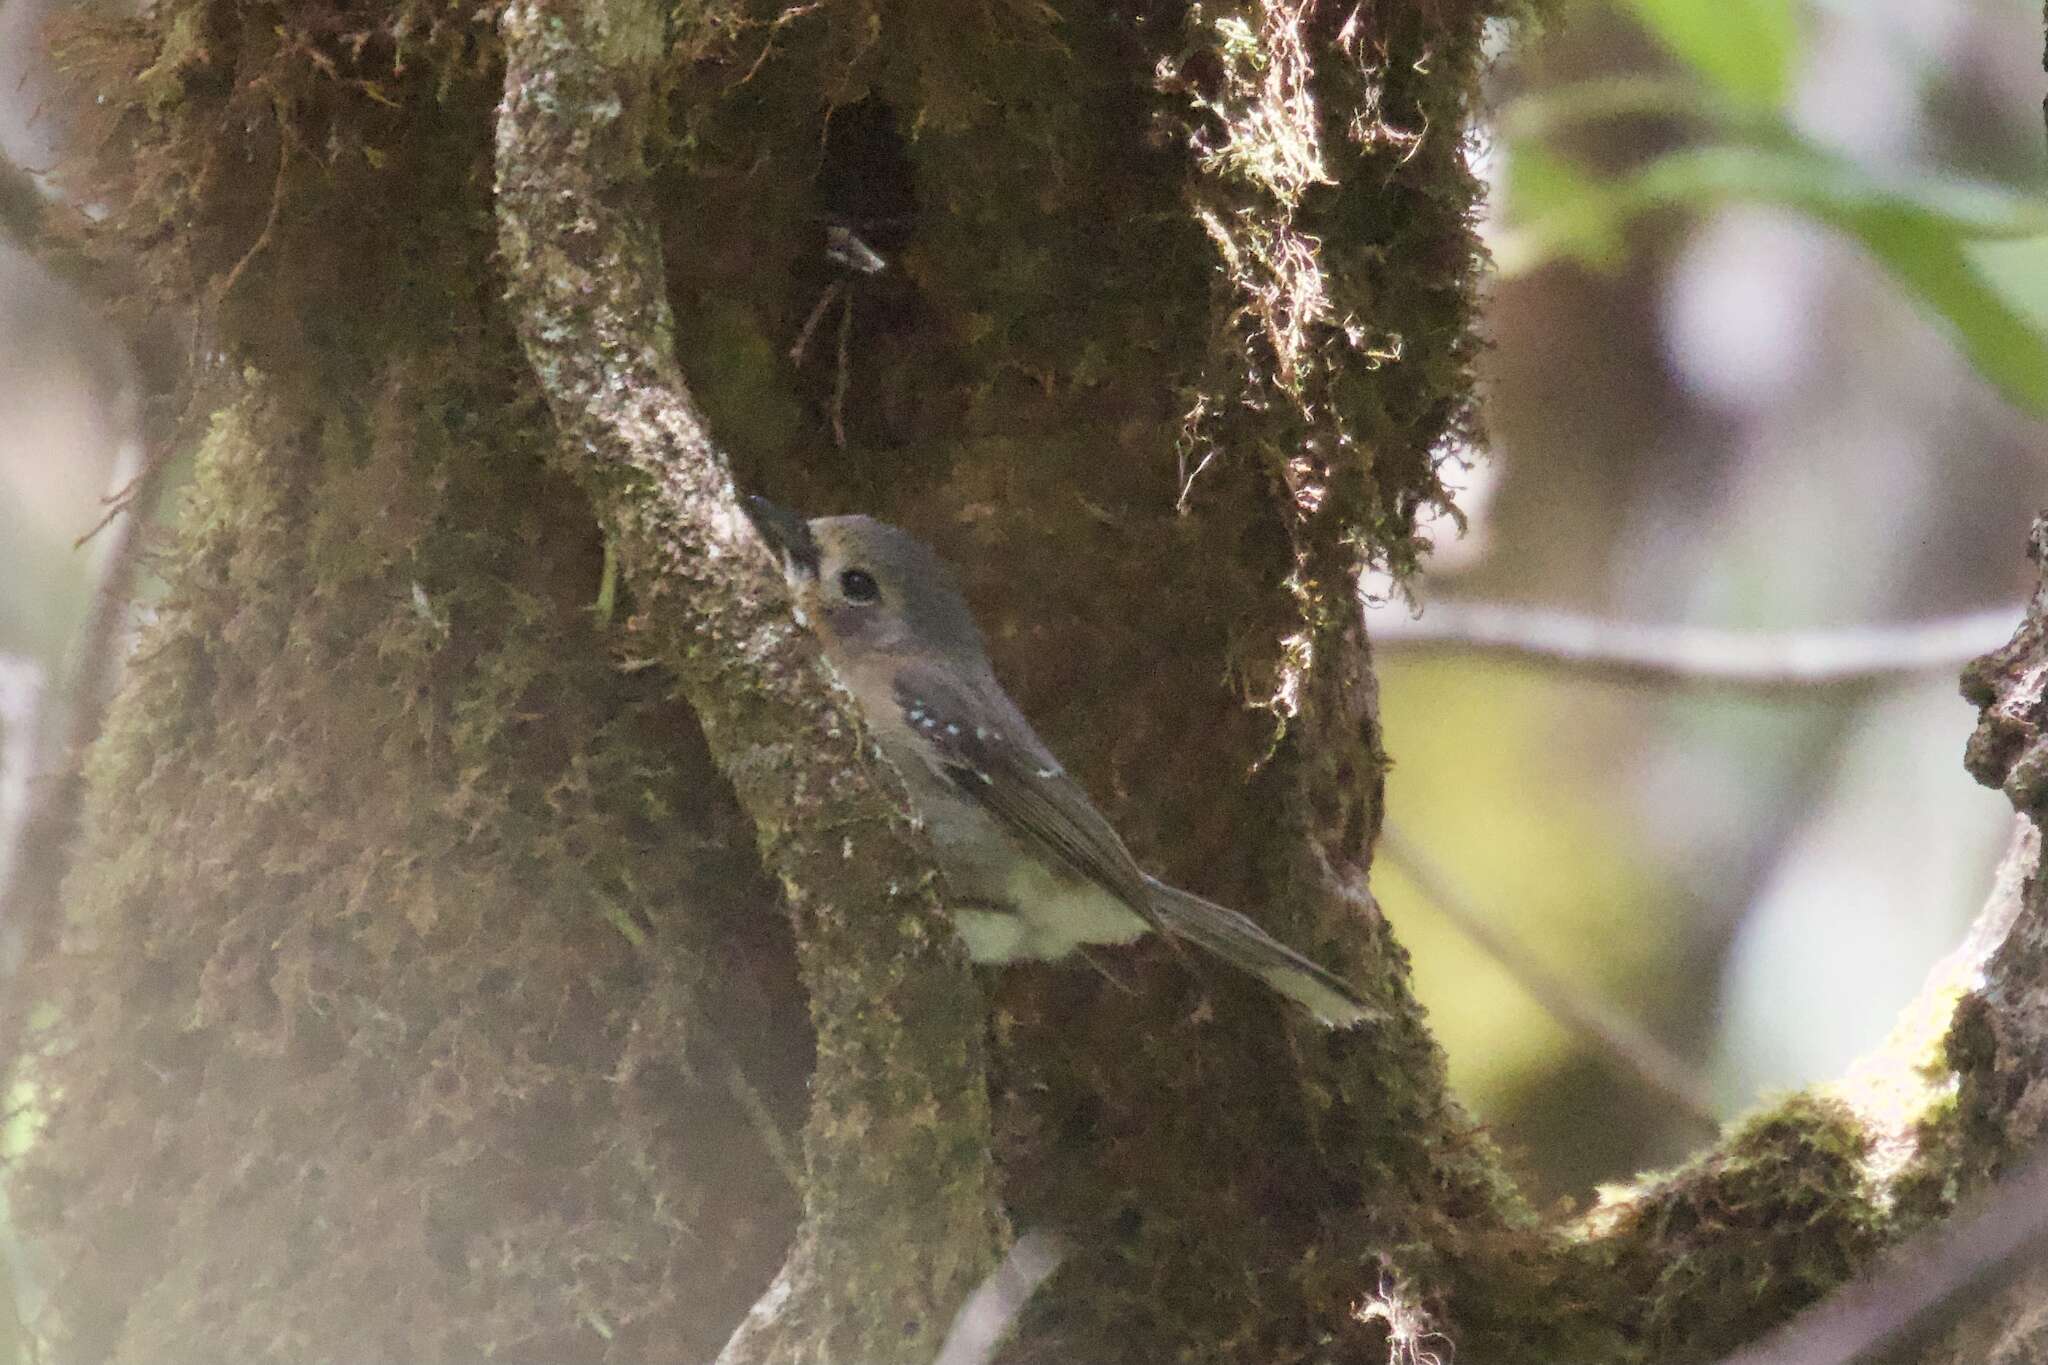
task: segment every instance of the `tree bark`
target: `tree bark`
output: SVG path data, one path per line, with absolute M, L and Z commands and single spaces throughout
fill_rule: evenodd
M 661 11 L 647 0 L 555 4 L 517 0 L 499 20 L 507 66 L 497 128 L 496 211 L 516 330 L 552 411 L 564 450 L 616 542 L 650 635 L 703 725 L 713 760 L 739 794 L 799 921 L 798 950 L 817 1045 L 805 1146 L 804 1225 L 776 1285 L 721 1357 L 722 1361 L 931 1359 L 967 1293 L 993 1268 L 997 1228 L 978 989 L 931 893 L 930 857 L 901 836 L 901 791 L 880 782 L 859 723 L 832 700 L 814 660 L 800 670 L 790 615 L 735 498 L 730 476 L 677 372 L 643 156 L 664 49 Z

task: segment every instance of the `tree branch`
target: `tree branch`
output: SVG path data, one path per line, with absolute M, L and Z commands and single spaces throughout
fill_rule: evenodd
M 1420 616 L 1388 610 L 1369 617 L 1375 644 L 1395 651 L 1452 650 L 1489 654 L 1641 686 L 1711 689 L 1777 695 L 1820 689 L 1865 687 L 1916 675 L 1953 670 L 2008 638 L 2020 608 L 2014 606 L 1908 625 L 1827 630 L 1771 632 L 1623 623 L 1577 614 L 1490 603 L 1431 601 Z
M 1614 1066 L 1672 1104 L 1706 1135 L 1718 1132 L 1720 1125 L 1707 1089 L 1692 1068 L 1626 1016 L 1589 996 L 1545 965 L 1463 896 L 1442 867 L 1391 825 L 1382 831 L 1381 853 L 1470 940 L 1495 961 L 1551 1015 L 1609 1059 Z
M 45 686 L 43 669 L 34 659 L 0 654 L 0 908 L 10 904 L 7 889 L 11 882 L 11 871 L 20 857 L 19 832 L 27 819 L 36 753 L 36 717 Z M 12 915 L 6 915 L 13 939 L 8 956 L 18 947 L 19 935 Z
M 1755 1346 L 1727 1357 L 1722 1365 L 1844 1365 L 1875 1358 L 1880 1349 L 1926 1329 L 1933 1318 L 1966 1294 L 1976 1304 L 2048 1251 L 2048 1159 L 2037 1159 L 2026 1169 L 1984 1193 L 1969 1214 L 1928 1230 L 1887 1261 L 1883 1269 L 1824 1302 Z
M 499 21 L 508 60 L 496 142 L 498 232 L 518 334 L 559 427 L 565 459 L 583 481 L 616 542 L 642 617 L 702 722 L 712 753 L 757 826 L 764 857 L 790 898 L 819 1047 L 806 1145 L 805 1225 L 781 1274 L 725 1349 L 724 1361 L 932 1359 L 959 1304 L 993 1266 L 1000 1229 L 989 1148 L 980 993 L 930 894 L 929 855 L 905 827 L 895 781 L 869 760 L 862 731 L 832 698 L 810 642 L 791 625 L 784 596 L 736 503 L 731 476 L 673 360 L 672 326 L 644 156 L 648 134 L 662 123 L 653 81 L 666 54 L 661 8 L 647 0 L 518 0 Z
M 25 793 L 17 826 L 0 823 L 0 838 L 14 841 L 0 851 L 0 902 L 12 940 L 4 972 L 35 961 L 55 944 L 62 916 L 60 893 L 69 865 L 85 793 L 82 757 L 100 733 L 124 666 L 130 613 L 145 537 L 161 493 L 173 438 L 148 420 L 150 395 L 184 385 L 188 358 L 163 326 L 164 318 L 124 331 L 109 318 L 132 283 L 132 272 L 121 266 L 87 260 L 78 249 L 84 215 L 44 198 L 31 175 L 0 157 L 0 227 L 13 234 L 44 268 L 82 293 L 99 310 L 84 326 L 120 360 L 121 382 L 100 400 L 119 414 L 121 431 L 104 516 L 79 542 L 111 529 L 100 548 L 87 615 L 64 660 L 58 682 L 40 692 L 32 715 L 3 718 L 26 728 Z M 16 990 L 0 1001 L 0 1067 L 12 1067 L 22 1045 L 32 993 Z
M 1585 1223 L 1602 1256 L 1631 1288 L 1629 1334 L 1655 1353 L 1725 1355 L 1841 1284 L 1855 1282 L 1895 1238 L 1947 1213 L 1958 1198 L 2035 1154 L 2048 1086 L 2048 886 L 2039 875 L 2039 819 L 2048 808 L 2048 576 L 2010 639 L 1964 670 L 1963 693 L 1981 712 L 1965 761 L 1980 782 L 2003 790 L 2023 817 L 1991 892 L 1963 944 L 1938 965 L 1885 1044 L 1836 1084 L 1789 1100 L 1749 1120 L 1731 1139 L 1672 1174 L 1608 1199 Z M 1822 1362 L 1849 1359 L 1978 1278 L 1972 1260 L 1988 1269 L 2032 1239 L 2029 1228 L 1963 1223 L 1931 1255 L 1917 1253 L 1791 1333 L 1736 1360 Z M 2036 564 L 2048 575 L 2048 519 L 2035 524 L 2031 547 Z M 2015 1192 L 2040 1201 L 2030 1185 Z
M 1058 1235 L 1039 1230 L 1022 1234 L 999 1265 L 972 1294 L 957 1315 L 934 1365 L 988 1365 L 1005 1335 L 1039 1286 L 1056 1271 L 1068 1250 Z
M 64 199 L 47 195 L 39 175 L 0 153 L 0 232 L 29 254 L 44 271 L 77 292 L 92 316 L 79 326 L 120 359 L 120 390 L 99 396 L 124 419 L 105 516 L 85 537 L 112 528 L 96 565 L 88 614 L 55 679 L 34 698 L 33 710 L 0 717 L 12 755 L 0 754 L 0 782 L 23 782 L 18 823 L 1 822 L 0 903 L 11 939 L 2 973 L 33 963 L 55 944 L 63 912 L 59 894 L 70 864 L 86 788 L 81 766 L 86 749 L 99 734 L 122 671 L 144 534 L 157 506 L 171 442 L 169 432 L 153 429 L 147 417 L 151 397 L 183 388 L 189 364 L 175 309 L 156 310 L 144 319 L 120 318 L 139 293 L 137 273 L 125 258 L 98 258 L 86 249 L 92 219 Z M 0 1001 L 0 1068 L 12 1068 L 22 1044 L 33 993 L 10 989 Z M 5 793 L 0 793 L 0 817 L 7 815 Z
M 101 525 L 113 528 L 97 572 L 88 614 L 69 652 L 60 685 L 44 689 L 27 724 L 32 727 L 26 773 L 26 799 L 11 857 L 0 858 L 0 902 L 10 929 L 19 936 L 20 962 L 32 962 L 54 943 L 61 916 L 60 892 L 78 825 L 85 784 L 81 766 L 85 750 L 100 733 L 121 673 L 128 637 L 128 614 L 138 574 L 143 540 L 160 493 L 165 460 L 148 457 L 127 488 L 116 490 L 120 503 Z M 19 992 L 10 992 L 13 1003 L 0 1006 L 0 1066 L 12 1062 L 20 1042 Z M 116 463 L 117 486 L 134 463 L 132 458 Z
M 2030 826 L 2020 825 L 1984 906 L 1963 942 L 1937 965 L 1886 1041 L 1836 1082 L 1777 1102 L 1733 1127 L 1728 1137 L 1674 1172 L 1645 1179 L 1633 1190 L 1607 1192 L 1579 1227 L 1620 1294 L 1613 1300 L 1630 1336 L 1654 1359 L 1716 1357 L 1747 1347 L 1761 1329 L 1784 1322 L 1876 1263 L 1890 1240 L 1942 1213 L 1959 1175 L 1971 1166 L 1965 1150 L 1942 1125 L 1951 1091 L 1949 1066 L 1956 1065 L 1954 1016 L 1961 1018 L 1958 996 L 1995 975 L 2002 943 L 2027 929 L 2023 889 L 2038 863 L 2039 842 Z

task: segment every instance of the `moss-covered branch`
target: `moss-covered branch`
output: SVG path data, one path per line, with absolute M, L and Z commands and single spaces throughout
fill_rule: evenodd
M 806 1151 L 806 1225 L 781 1276 L 722 1357 L 730 1361 L 929 1359 L 962 1299 L 991 1267 L 1000 1227 L 990 1155 L 979 992 L 929 893 L 928 857 L 908 835 L 857 727 L 833 698 L 738 510 L 730 475 L 678 373 L 644 157 L 663 110 L 654 93 L 665 49 L 662 7 L 645 0 L 585 4 L 522 0 L 502 13 L 506 91 L 497 126 L 497 218 L 519 335 L 556 419 L 567 461 L 590 489 L 617 546 L 649 634 L 682 682 L 717 760 L 760 829 L 762 852 L 791 897 L 819 1047 Z
M 1981 712 L 1967 764 L 1982 783 L 2004 789 L 2025 821 L 2009 847 L 1988 900 L 1962 945 L 1939 964 L 1886 1043 L 1834 1084 L 1788 1098 L 1751 1117 L 1724 1141 L 1677 1170 L 1613 1192 L 1577 1227 L 1578 1244 L 1631 1358 L 1662 1361 L 1711 1359 L 1792 1318 L 1875 1265 L 1881 1253 L 1953 1211 L 2038 1143 L 2048 1079 L 2048 903 L 2040 868 L 2044 735 L 2048 735 L 2048 523 L 2040 523 L 2032 547 L 2045 578 L 2011 642 L 1970 665 L 1962 687 Z

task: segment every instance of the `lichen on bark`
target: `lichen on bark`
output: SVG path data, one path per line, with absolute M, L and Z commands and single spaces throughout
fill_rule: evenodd
M 653 640 L 705 726 L 712 753 L 755 822 L 764 859 L 780 877 L 797 918 L 799 958 L 818 1045 L 805 1138 L 804 1224 L 779 1279 L 721 1361 L 922 1359 L 934 1356 L 965 1295 L 993 1268 L 1002 1215 L 995 1205 L 978 990 L 932 896 L 929 854 L 906 833 L 900 789 L 871 761 L 859 719 L 831 695 L 813 653 L 801 648 L 763 552 L 740 515 L 730 475 L 677 369 L 643 154 L 660 113 L 655 76 L 664 53 L 657 8 L 644 0 L 559 4 L 518 0 L 499 19 L 508 62 L 497 128 L 496 189 L 500 241 L 517 332 L 552 409 L 568 463 L 584 481 L 617 545 Z

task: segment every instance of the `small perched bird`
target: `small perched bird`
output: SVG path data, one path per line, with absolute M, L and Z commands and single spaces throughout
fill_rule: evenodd
M 994 676 L 981 635 L 949 567 L 929 548 L 897 527 L 858 514 L 806 520 L 763 499 L 749 498 L 748 515 L 779 555 L 802 617 L 860 708 L 884 754 L 900 772 L 948 882 L 950 913 L 975 962 L 1062 958 L 1085 945 L 1126 944 L 1154 929 L 1193 944 L 1262 980 L 1333 1027 L 1353 1027 L 1370 1017 L 1368 1007 L 1346 982 L 1275 940 L 1246 917 L 1146 875 L 1082 789 L 1048 750 Z

